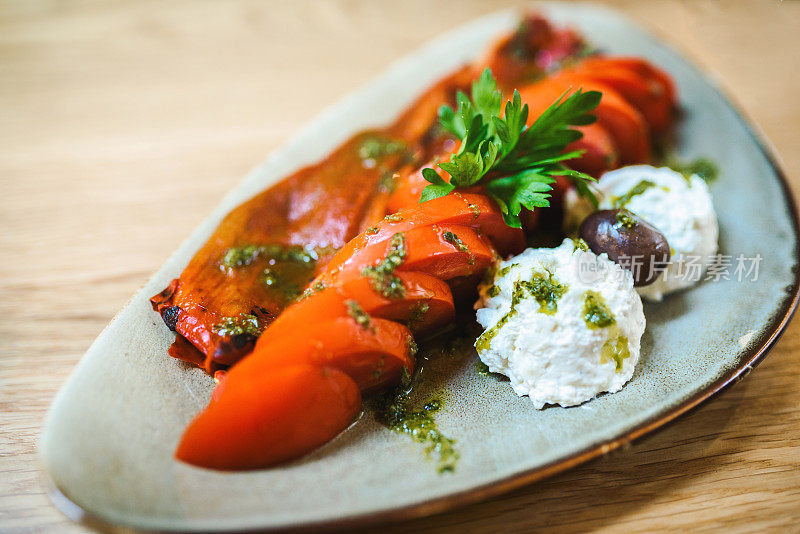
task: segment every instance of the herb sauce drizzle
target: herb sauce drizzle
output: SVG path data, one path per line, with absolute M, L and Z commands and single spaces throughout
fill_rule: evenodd
M 406 291 L 402 281 L 398 276 L 394 274 L 395 269 L 401 265 L 405 259 L 407 252 L 404 233 L 398 232 L 389 241 L 389 245 L 386 255 L 382 261 L 375 265 L 364 267 L 361 272 L 362 276 L 369 277 L 372 287 L 378 294 L 390 299 L 401 299 L 405 297 Z

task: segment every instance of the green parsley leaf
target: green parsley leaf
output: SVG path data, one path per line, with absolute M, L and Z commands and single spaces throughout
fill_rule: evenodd
M 446 105 L 439 109 L 440 125 L 463 141 L 458 151 L 449 161 L 437 165 L 451 176 L 449 183 L 430 167 L 422 170 L 423 177 L 430 183 L 422 192 L 421 202 L 444 196 L 457 189 L 470 187 L 482 182 L 501 208 L 506 223 L 514 227 L 520 227 L 519 214 L 523 206 L 529 209 L 549 206 L 550 191 L 556 176 L 564 176 L 573 180 L 580 195 L 588 197 L 596 206 L 597 200 L 587 183 L 596 181 L 593 177 L 566 167 L 563 162 L 580 156 L 582 151 L 564 152 L 566 146 L 581 137 L 582 133 L 573 127 L 590 124 L 597 119 L 591 113 L 599 104 L 602 94 L 596 91 L 583 92 L 580 88 L 569 96 L 565 92 L 527 128 L 529 109 L 522 101 L 518 90 L 503 107 L 502 95 L 490 70 L 486 69 L 471 86 L 471 98 L 462 92 L 456 95 L 457 111 Z
M 493 77 L 490 69 L 486 68 L 483 72 L 478 80 L 474 81 L 472 85 L 472 99 L 474 103 L 473 107 L 477 113 L 485 117 L 498 116 L 502 108 L 502 92 L 498 90 L 496 81 Z
M 537 207 L 549 207 L 549 200 L 552 183 L 556 180 L 552 177 L 542 173 L 543 169 L 531 169 L 517 174 L 497 179 L 487 183 L 487 190 L 500 207 L 507 225 L 516 228 L 522 227 L 519 217 L 522 206 L 531 210 Z
M 432 184 L 423 189 L 421 196 L 421 202 L 423 202 L 444 196 L 445 196 L 454 190 L 455 186 L 447 182 L 434 170 L 430 168 L 426 168 L 422 170 L 422 174 L 426 181 L 430 182 Z

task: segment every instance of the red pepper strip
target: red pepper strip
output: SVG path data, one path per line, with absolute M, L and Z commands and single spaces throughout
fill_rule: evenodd
M 659 80 L 643 76 L 634 70 L 616 62 L 611 57 L 604 60 L 593 60 L 580 63 L 573 68 L 569 69 L 569 73 L 613 88 L 639 111 L 640 111 L 654 133 L 660 133 L 664 131 L 672 124 L 674 117 L 674 103 L 668 95 L 668 91 Z
M 584 67 L 599 70 L 603 70 L 606 68 L 622 68 L 634 73 L 641 78 L 651 84 L 659 86 L 665 100 L 674 108 L 677 104 L 677 91 L 673 80 L 670 75 L 650 62 L 642 58 L 627 56 L 594 56 L 582 60 L 580 64 Z
M 531 123 L 564 93 L 571 93 L 580 88 L 586 91 L 595 90 L 603 93 L 600 103 L 593 112 L 597 117 L 597 123 L 606 129 L 613 138 L 623 164 L 647 161 L 650 155 L 650 137 L 649 128 L 642 114 L 612 88 L 575 74 L 559 73 L 554 76 L 520 89 L 522 101 L 527 103 L 530 109 L 529 123 Z
M 368 278 L 358 277 L 313 293 L 287 308 L 262 334 L 261 339 L 282 335 L 286 331 L 291 331 L 298 327 L 349 315 L 348 302 L 355 302 L 370 316 L 406 323 L 415 334 L 432 330 L 451 322 L 454 316 L 454 308 L 452 296 L 446 283 L 432 276 L 418 272 L 397 272 L 404 289 L 404 297 L 400 299 L 390 299 L 378 294 Z M 423 315 L 420 310 L 426 310 Z
M 614 141 L 605 127 L 596 123 L 580 127 L 583 137 L 567 146 L 566 151 L 582 150 L 583 154 L 578 158 L 564 162 L 567 166 L 586 173 L 594 177 L 600 177 L 604 172 L 618 167 L 619 157 Z M 551 195 L 551 206 L 555 206 L 554 199 L 556 195 Z
M 275 368 L 266 373 L 252 374 L 229 372 L 223 381 L 224 389 L 207 408 L 194 419 L 185 432 L 176 451 L 176 458 L 192 465 L 221 470 L 239 470 L 266 467 L 298 457 L 319 447 L 350 425 L 360 411 L 361 397 L 356 383 L 345 373 L 333 368 L 299 364 Z
M 356 383 L 361 391 L 373 389 L 383 385 L 396 383 L 402 370 L 413 371 L 414 359 L 409 349 L 409 340 L 414 340 L 408 328 L 396 322 L 371 317 L 368 324 L 357 324 L 353 318 L 345 316 L 319 323 L 308 323 L 278 335 L 262 337 L 251 354 L 230 370 L 229 375 L 250 375 L 267 374 L 276 368 L 297 364 L 307 364 L 337 368 L 349 375 Z
M 397 233 L 404 233 L 415 228 L 436 224 L 443 225 L 454 224 L 477 229 L 490 240 L 501 254 L 515 253 L 524 249 L 525 245 L 524 235 L 521 230 L 508 227 L 503 220 L 502 215 L 496 205 L 485 195 L 455 193 L 409 207 L 394 214 L 368 230 L 355 237 L 337 252 L 314 282 L 330 283 L 337 278 L 339 270 L 351 269 L 350 264 L 354 262 L 353 254 L 357 251 L 378 243 L 384 243 Z
M 497 257 L 490 244 L 470 227 L 451 224 L 437 224 L 413 228 L 402 233 L 404 240 L 405 258 L 395 270 L 422 272 L 443 280 L 470 275 L 484 270 Z M 365 268 L 380 264 L 390 252 L 391 245 L 390 241 L 380 241 L 353 251 L 351 257 L 332 273 L 326 270 L 319 278 L 327 283 L 341 283 L 363 277 L 366 273 Z M 370 275 L 378 286 L 381 280 L 380 275 Z

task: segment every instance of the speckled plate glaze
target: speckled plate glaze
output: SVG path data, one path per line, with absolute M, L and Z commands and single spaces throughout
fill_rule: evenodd
M 368 413 L 334 441 L 302 460 L 274 469 L 232 475 L 198 469 L 173 461 L 172 453 L 183 428 L 208 399 L 213 383 L 207 376 L 165 356 L 172 337 L 146 301 L 178 274 L 228 210 L 289 172 L 322 157 L 357 130 L 387 122 L 424 88 L 449 70 L 477 55 L 494 36 L 513 27 L 517 14 L 505 11 L 476 21 L 441 38 L 390 68 L 384 75 L 328 111 L 247 177 L 117 316 L 93 344 L 55 400 L 40 445 L 54 501 L 71 517 L 96 524 L 159 530 L 228 530 L 345 525 L 427 514 L 496 494 L 579 464 L 660 427 L 747 374 L 765 356 L 788 322 L 797 298 L 798 227 L 794 205 L 779 169 L 753 130 L 707 78 L 673 51 L 614 12 L 585 4 L 547 4 L 540 7 L 557 22 L 575 25 L 595 44 L 611 53 L 643 55 L 675 76 L 685 113 L 677 152 L 683 157 L 709 156 L 720 164 L 721 176 L 712 189 L 721 227 L 721 248 L 724 254 L 762 257 L 757 281 L 724 280 L 709 282 L 645 308 L 648 323 L 639 369 L 625 389 L 575 408 L 535 410 L 527 399 L 517 397 L 506 383 L 477 373 L 474 352 L 439 357 L 426 370 L 421 393 L 445 390 L 445 407 L 437 417 L 441 431 L 457 440 L 461 456 L 455 473 L 440 475 L 418 444 L 378 426 Z

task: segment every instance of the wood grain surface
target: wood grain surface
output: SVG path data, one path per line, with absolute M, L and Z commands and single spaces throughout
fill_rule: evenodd
M 279 1 L 0 1 L 0 532 L 83 532 L 51 506 L 42 489 L 36 447 L 43 416 L 57 389 L 100 330 L 245 172 L 321 110 L 381 71 L 386 65 L 440 33 L 480 15 L 515 3 L 506 1 Z M 678 422 L 627 449 L 500 498 L 431 518 L 385 527 L 383 532 L 651 531 L 655 530 L 800 531 L 800 325 L 794 323 L 765 362 L 746 380 Z M 649 2 L 633 0 L 611 3 L 675 45 L 720 81 L 775 144 L 796 193 L 800 188 L 800 2 Z

